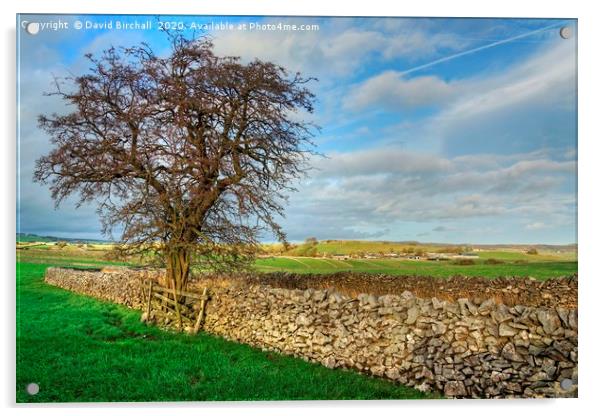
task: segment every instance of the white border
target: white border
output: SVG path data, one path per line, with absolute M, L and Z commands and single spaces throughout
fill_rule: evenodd
M 105 0 L 97 2 L 76 2 L 65 0 L 43 1 L 21 0 L 17 2 L 3 2 L 1 15 L 4 38 L 2 73 L 4 97 L 0 100 L 2 123 L 5 133 L 2 142 L 2 189 L 5 194 L 2 219 L 3 300 L 2 319 L 5 340 L 2 344 L 2 357 L 5 362 L 1 389 L 3 406 L 8 408 L 7 414 L 19 413 L 28 414 L 42 412 L 49 415 L 81 414 L 82 410 L 94 415 L 103 415 L 108 412 L 119 414 L 165 415 L 167 411 L 180 415 L 206 413 L 262 415 L 346 413 L 352 415 L 363 415 L 374 409 L 383 414 L 416 413 L 435 413 L 449 415 L 477 412 L 492 415 L 522 414 L 526 412 L 565 415 L 585 414 L 596 405 L 600 390 L 600 324 L 596 298 L 600 296 L 602 277 L 596 274 L 596 261 L 599 261 L 602 205 L 600 201 L 601 177 L 600 93 L 600 41 L 602 37 L 602 15 L 596 12 L 593 2 L 562 1 L 528 2 L 524 0 L 499 0 L 495 2 L 467 0 L 397 2 L 382 0 L 351 1 L 303 0 L 243 0 L 197 1 L 173 0 L 161 2 L 144 0 Z M 19 13 L 107 13 L 277 15 L 492 17 L 557 17 L 579 18 L 579 198 L 580 348 L 580 399 L 535 401 L 531 400 L 481 401 L 325 402 L 193 403 L 130 405 L 126 404 L 96 405 L 72 405 L 14 406 L 15 330 L 14 238 L 15 222 L 15 15 Z

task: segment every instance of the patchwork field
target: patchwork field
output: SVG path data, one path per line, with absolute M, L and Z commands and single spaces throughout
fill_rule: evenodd
M 472 265 L 458 265 L 447 262 L 434 262 L 391 259 L 358 259 L 344 260 L 305 258 L 293 258 L 273 257 L 275 258 L 257 259 L 256 264 L 257 270 L 265 272 L 280 271 L 293 271 L 297 273 L 327 274 L 343 271 L 397 275 L 425 275 L 444 278 L 455 275 L 478 276 L 488 277 L 511 276 L 533 277 L 539 279 L 544 279 L 569 275 L 577 273 L 577 261 L 531 261 L 516 263 L 488 264 L 481 260 Z
M 457 275 L 490 277 L 509 276 L 533 277 L 539 279 L 544 279 L 575 274 L 579 270 L 575 250 L 565 250 L 558 252 L 551 250 L 540 250 L 538 254 L 526 254 L 525 250 L 513 249 L 477 251 L 478 258 L 474 260 L 474 264 L 464 265 L 449 261 L 410 260 L 399 258 L 355 259 L 340 259 L 316 257 L 278 256 L 258 258 L 255 263 L 255 270 L 262 272 L 287 271 L 298 273 L 329 274 L 343 271 L 397 275 L 425 275 L 437 277 L 447 277 Z M 109 262 L 120 265 L 130 264 L 137 265 L 137 261 L 122 262 L 106 260 L 111 246 L 99 244 L 79 245 L 69 244 L 60 248 L 54 243 L 38 243 L 32 242 L 21 245 L 16 255 L 23 261 L 34 263 L 50 263 L 62 265 L 92 265 Z M 349 247 L 367 247 L 366 242 L 349 242 Z M 374 243 L 377 248 L 380 243 Z

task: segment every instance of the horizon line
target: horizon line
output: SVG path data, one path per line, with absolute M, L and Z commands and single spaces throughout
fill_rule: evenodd
M 470 242 L 439 242 L 435 241 L 407 240 L 394 240 L 372 239 L 352 239 L 330 238 L 317 238 L 317 242 L 338 241 L 344 242 L 389 243 L 395 243 L 399 244 L 410 243 L 415 243 L 425 245 L 454 245 L 459 246 L 463 245 L 484 246 L 527 246 L 531 245 L 556 246 L 578 246 L 578 242 L 558 243 L 536 242 L 525 243 L 509 242 L 486 243 Z M 94 238 L 87 238 L 67 236 L 58 236 L 50 234 L 39 234 L 31 232 L 17 232 L 16 235 L 30 235 L 39 237 L 84 241 L 96 241 L 106 243 L 118 243 L 118 240 L 110 240 L 96 237 Z M 282 242 L 273 241 L 261 241 L 260 244 L 278 244 Z M 287 242 L 289 243 L 303 243 L 305 239 L 300 240 L 293 240 Z

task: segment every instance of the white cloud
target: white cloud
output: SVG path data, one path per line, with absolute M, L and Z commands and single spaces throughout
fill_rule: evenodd
M 423 135 L 442 142 L 448 151 L 454 152 L 454 146 L 472 147 L 475 152 L 484 151 L 492 143 L 509 150 L 521 148 L 539 148 L 547 146 L 574 146 L 575 142 L 576 80 L 575 49 L 568 43 L 561 43 L 512 68 L 506 72 L 480 79 L 462 81 L 463 87 L 457 89 L 462 92 L 437 114 L 424 122 Z
M 414 30 L 390 37 L 383 51 L 384 57 L 391 58 L 412 55 L 413 59 L 417 59 L 421 57 L 426 57 L 433 56 L 443 50 L 450 51 L 457 51 L 465 48 L 468 44 L 467 40 L 451 35 L 443 33 L 428 33 L 424 31 L 417 30 Z
M 576 195 L 565 185 L 575 177 L 576 162 L 559 162 L 545 157 L 544 152 L 510 155 L 486 155 L 492 163 L 488 165 L 467 163 L 467 157 L 451 158 L 413 152 L 395 148 L 381 148 L 371 150 L 332 154 L 315 162 L 316 168 L 311 177 L 301 185 L 299 193 L 292 195 L 288 217 L 294 222 L 296 218 L 319 218 L 325 224 L 330 222 L 340 227 L 363 226 L 373 230 L 382 230 L 400 223 L 415 222 L 452 221 L 450 225 L 435 227 L 434 232 L 452 231 L 460 221 L 487 218 L 496 220 L 511 220 L 529 224 L 541 222 L 542 217 L 550 227 L 574 224 Z
M 574 57 L 575 51 L 570 43 L 560 43 L 554 47 L 519 65 L 504 73 L 481 80 L 470 81 L 461 100 L 459 100 L 440 117 L 454 119 L 465 117 L 472 117 L 525 103 L 529 104 L 547 102 L 551 99 L 557 100 L 570 97 L 562 97 L 573 89 L 576 76 L 576 67 Z
M 384 108 L 391 110 L 401 110 L 407 107 L 418 107 L 426 105 L 436 105 L 443 110 L 430 121 L 448 125 L 518 105 L 555 102 L 570 99 L 576 77 L 575 52 L 573 44 L 561 42 L 525 61 L 500 72 L 491 75 L 460 78 L 454 81 L 446 81 L 436 76 L 426 75 L 411 77 L 404 76 L 404 71 L 385 71 L 355 86 L 345 101 L 346 108 L 357 110 L 369 107 Z
M 395 71 L 386 71 L 362 83 L 345 98 L 343 104 L 346 109 L 353 110 L 359 110 L 372 106 L 383 107 L 393 111 L 408 108 L 435 105 L 440 105 L 453 96 L 457 89 L 456 85 L 446 82 L 435 76 L 424 76 L 407 79 Z
M 354 177 L 364 175 L 395 174 L 430 173 L 446 171 L 452 167 L 452 163 L 448 160 L 434 155 L 410 152 L 396 148 L 379 148 L 355 152 L 341 153 L 333 153 L 324 158 L 317 158 L 313 164 L 316 170 L 316 174 L 322 177 L 336 176 L 345 177 Z
M 546 224 L 542 222 L 535 222 L 528 224 L 526 227 L 527 230 L 539 230 L 547 228 Z

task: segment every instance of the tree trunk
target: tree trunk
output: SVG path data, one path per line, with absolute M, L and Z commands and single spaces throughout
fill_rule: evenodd
M 188 250 L 179 248 L 177 249 L 168 250 L 166 262 L 167 264 L 167 279 L 168 281 L 176 291 L 180 291 L 186 288 L 190 270 L 190 254 Z
M 183 329 L 182 324 L 182 319 L 180 309 L 180 304 L 181 296 L 177 293 L 185 289 L 189 275 L 190 265 L 190 254 L 187 250 L 179 248 L 168 250 L 167 259 L 167 278 L 173 291 L 173 299 L 175 302 L 175 308 L 179 331 Z

